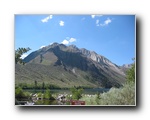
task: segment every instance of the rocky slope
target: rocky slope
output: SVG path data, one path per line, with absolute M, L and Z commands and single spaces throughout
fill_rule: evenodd
M 45 47 L 29 54 L 24 60 L 26 63 L 26 65 L 16 65 L 15 73 L 16 77 L 16 83 L 22 83 L 24 82 L 29 83 L 33 83 L 33 81 L 43 82 L 59 86 L 60 87 L 85 86 L 90 87 L 102 87 L 109 88 L 114 86 L 117 87 L 121 86 L 125 81 L 125 72 L 118 66 L 103 56 L 97 54 L 96 52 L 87 50 L 84 48 L 79 49 L 74 45 L 66 46 L 62 44 L 55 43 L 53 44 Z

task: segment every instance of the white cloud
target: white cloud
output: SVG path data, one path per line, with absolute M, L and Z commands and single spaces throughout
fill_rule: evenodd
M 92 18 L 95 18 L 95 15 L 91 15 Z
M 69 44 L 69 41 L 68 40 L 64 40 L 60 43 L 67 45 Z
M 47 22 L 54 17 L 52 16 L 54 15 L 49 15 L 49 16 L 41 20 L 43 23 Z
M 49 44 L 52 45 L 54 43 L 52 42 Z
M 112 22 L 111 21 L 109 18 L 108 18 L 104 23 L 107 25 Z
M 59 24 L 60 26 L 64 26 L 64 21 L 60 21 Z
M 49 17 L 47 17 L 41 20 L 43 23 L 48 22 Z
M 53 15 L 49 15 L 49 19 L 52 19 L 53 17 Z
M 75 42 L 77 40 L 74 38 L 70 38 L 69 42 Z
M 106 19 L 103 24 L 100 24 L 100 26 L 105 26 L 112 22 L 112 20 L 108 18 L 107 17 L 107 21 Z
M 40 49 L 44 48 L 46 46 L 41 46 Z
M 76 39 L 74 38 L 70 38 L 68 37 L 60 43 L 67 45 L 68 45 L 68 44 L 76 41 Z M 67 38 L 68 40 L 66 40 Z M 68 38 L 69 38 L 70 39 L 68 39 Z
M 28 54 L 24 54 L 19 58 L 23 59 L 28 56 Z
M 91 16 L 94 20 L 95 17 L 100 17 L 104 15 L 91 15 Z

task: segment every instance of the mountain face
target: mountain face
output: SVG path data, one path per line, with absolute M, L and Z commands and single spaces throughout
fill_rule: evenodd
M 131 68 L 133 64 L 122 64 L 124 65 L 120 66 L 120 68 L 124 73 L 128 72 L 126 71 Z
M 89 87 L 94 87 L 92 88 L 101 87 L 107 88 L 114 87 L 120 87 L 125 81 L 125 72 L 118 66 L 103 56 L 97 54 L 96 52 L 87 50 L 83 48 L 81 49 L 78 48 L 74 45 L 66 46 L 62 44 L 55 43 L 53 44 L 45 47 L 29 54 L 23 61 L 27 63 L 23 66 L 23 65 L 15 64 L 15 69 L 16 83 L 34 83 L 32 82 L 37 81 L 40 83 L 44 82 L 47 84 L 52 84 L 61 87 L 61 88 L 66 87 L 78 86 Z

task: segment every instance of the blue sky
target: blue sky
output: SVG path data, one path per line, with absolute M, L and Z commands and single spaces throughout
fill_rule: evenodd
M 49 45 L 55 42 L 60 43 L 62 43 L 66 45 L 70 45 L 73 44 L 80 48 L 85 48 L 89 50 L 94 51 L 99 54 L 104 56 L 114 63 L 118 65 L 128 64 L 133 62 L 132 60 L 135 56 L 135 16 L 133 15 L 15 15 L 15 49 L 16 49 L 20 47 L 30 47 L 32 50 L 22 56 L 27 56 L 28 54 L 41 48 L 42 47 Z

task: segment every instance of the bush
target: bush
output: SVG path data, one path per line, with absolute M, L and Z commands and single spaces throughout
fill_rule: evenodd
M 22 88 L 20 87 L 19 87 L 15 89 L 15 98 L 29 98 L 30 96 L 29 92 L 23 92 Z
M 128 84 L 133 83 L 135 83 L 135 63 L 134 63 L 131 68 L 127 71 L 127 82 Z
M 22 88 L 18 87 L 19 88 L 15 89 L 15 97 L 18 98 L 22 98 L 24 96 Z
M 54 100 L 54 98 L 51 93 L 49 89 L 46 89 L 45 93 L 44 94 L 44 99 Z
M 82 88 L 78 89 L 74 88 L 71 88 L 72 95 L 72 99 L 77 100 L 79 100 L 82 96 L 83 89 Z
M 127 84 L 125 85 L 123 86 L 125 87 L 119 88 L 120 89 L 114 88 L 110 89 L 110 91 L 106 93 L 101 94 L 100 98 L 98 102 L 98 104 L 103 105 L 135 105 L 135 88 L 134 84 Z
M 133 84 L 126 84 L 121 88 L 111 88 L 110 91 L 109 91 L 105 93 L 99 93 L 101 94 L 97 93 L 96 95 L 93 95 L 90 97 L 86 95 L 83 96 L 80 100 L 81 100 L 85 101 L 86 105 L 135 105 L 135 85 Z

